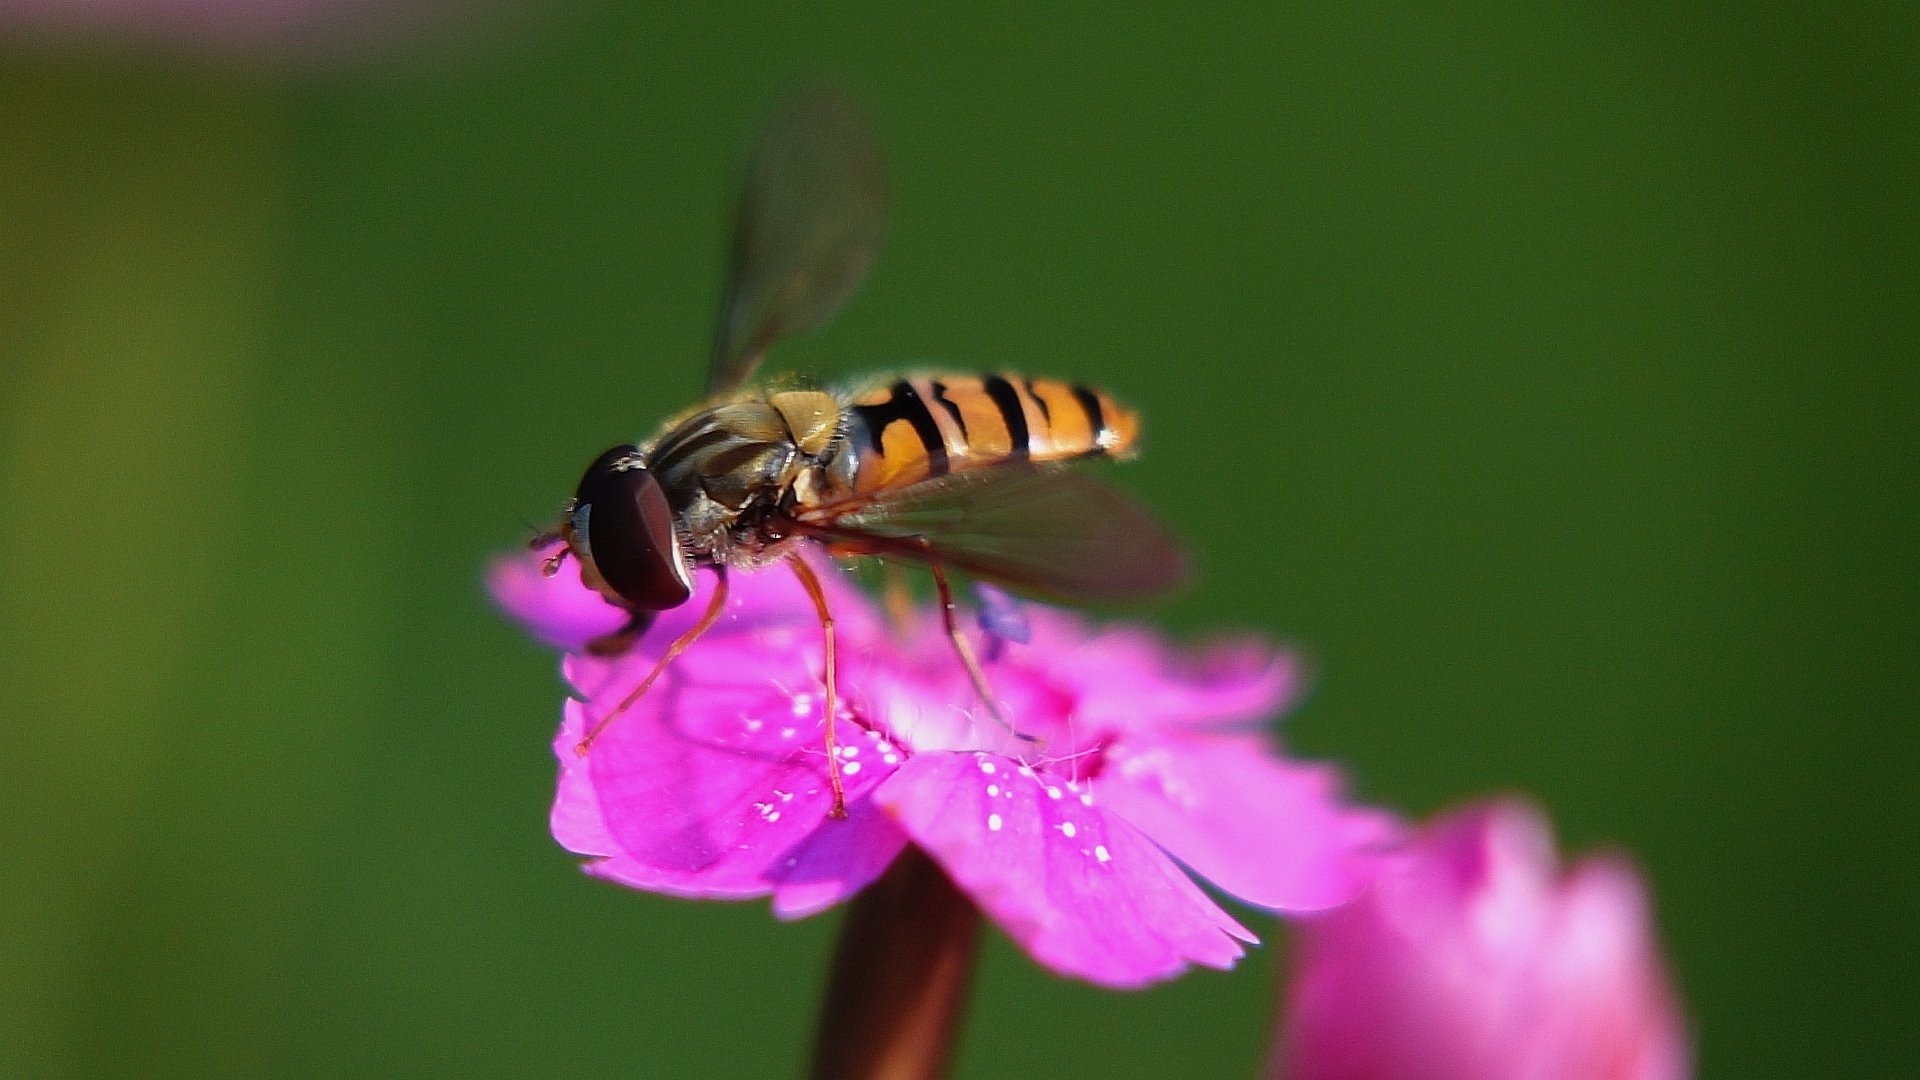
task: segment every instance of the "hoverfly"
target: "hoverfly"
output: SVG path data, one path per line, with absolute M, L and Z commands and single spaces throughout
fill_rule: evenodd
M 536 547 L 565 542 L 544 567 L 549 575 L 571 554 L 585 582 L 631 615 L 623 629 L 589 644 L 601 656 L 621 653 L 664 611 L 689 601 L 698 568 L 712 571 L 717 584 L 703 616 L 665 650 L 645 680 L 588 732 L 580 748 L 647 691 L 669 664 L 717 621 L 726 603 L 728 571 L 786 563 L 816 607 L 824 637 L 825 741 L 836 817 L 845 814 L 835 735 L 835 638 L 826 592 L 796 546 L 810 541 L 836 556 L 876 556 L 919 564 L 931 570 L 949 638 L 983 703 L 1006 726 L 967 636 L 957 627 L 949 567 L 1032 596 L 1071 602 L 1123 599 L 1162 591 L 1181 577 L 1180 551 L 1164 528 L 1125 496 L 1064 464 L 1084 458 L 1131 456 L 1138 417 L 1097 388 L 1006 374 L 906 374 L 871 378 L 837 390 L 753 388 L 745 385 L 772 344 L 826 323 L 846 302 L 874 260 L 882 243 L 887 201 L 882 156 L 869 129 L 848 102 L 829 91 L 813 91 L 790 98 L 758 139 L 741 193 L 708 374 L 708 399 L 668 420 L 649 441 L 607 449 L 587 470 L 557 529 L 535 541 Z

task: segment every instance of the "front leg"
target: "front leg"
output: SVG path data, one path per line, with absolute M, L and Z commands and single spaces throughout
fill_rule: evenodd
M 633 611 L 622 628 L 587 642 L 585 648 L 590 655 L 606 658 L 616 657 L 625 653 L 649 629 L 657 614 L 653 612 Z

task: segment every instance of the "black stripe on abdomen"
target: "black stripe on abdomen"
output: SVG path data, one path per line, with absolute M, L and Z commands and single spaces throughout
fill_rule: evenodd
M 989 375 L 982 380 L 982 388 L 1000 412 L 1009 440 L 1009 456 L 1015 458 L 1026 458 L 1030 451 L 1030 433 L 1024 408 L 1018 391 L 1008 380 L 998 375 Z
M 1052 418 L 1051 409 L 1045 398 L 1036 391 L 1034 379 L 1023 379 L 1022 384 L 1028 398 L 1037 408 L 1044 424 L 1050 427 Z
M 931 381 L 930 386 L 933 397 L 947 412 L 958 432 L 962 443 L 966 442 L 968 433 L 965 418 L 961 409 L 949 398 L 945 382 Z
M 1089 453 L 1104 453 L 1109 432 L 1104 416 L 1104 411 L 1097 394 L 1082 384 L 1073 384 L 1070 389 L 1075 399 L 1085 412 L 1088 420 L 1092 443 Z
M 928 405 L 905 379 L 892 385 L 888 399 L 878 404 L 857 406 L 853 409 L 867 425 L 873 452 L 884 457 L 884 433 L 893 422 L 904 420 L 911 426 L 920 440 L 928 459 L 928 476 L 942 476 L 949 471 L 948 453 L 937 423 Z

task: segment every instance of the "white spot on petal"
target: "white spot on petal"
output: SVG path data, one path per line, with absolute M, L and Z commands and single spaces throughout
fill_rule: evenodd
M 861 763 L 857 761 L 847 761 L 841 767 L 841 772 L 845 775 L 850 776 L 859 772 L 861 767 Z
M 796 733 L 796 729 L 791 727 L 781 728 L 780 737 L 783 739 L 791 739 L 795 737 Z
M 1002 828 L 1003 820 L 1001 816 L 997 813 L 993 813 L 988 816 L 987 825 L 990 831 L 998 831 Z
M 860 748 L 857 746 L 848 745 L 839 747 L 838 752 L 844 758 L 852 758 L 857 756 Z
M 765 815 L 765 820 L 769 823 L 773 823 L 778 821 L 781 815 L 779 811 L 771 811 Z
M 986 792 L 989 797 L 995 797 L 1000 794 L 1000 790 L 997 784 L 989 784 L 986 789 Z
M 1099 863 L 1104 864 L 1110 861 L 1111 857 L 1107 848 L 1103 845 L 1096 845 L 1093 851 L 1094 855 Z
M 984 760 L 979 761 L 979 769 L 985 774 L 991 775 L 997 773 L 997 766 L 992 761 Z
M 1049 798 L 1057 800 L 1063 797 L 1060 787 L 1050 786 L 1045 790 Z
M 1093 806 L 1093 798 L 1090 791 L 1080 795 L 1079 799 L 1084 806 Z
M 1065 837 L 1070 838 L 1074 837 L 1077 831 L 1076 825 L 1072 822 L 1063 822 L 1058 827 Z

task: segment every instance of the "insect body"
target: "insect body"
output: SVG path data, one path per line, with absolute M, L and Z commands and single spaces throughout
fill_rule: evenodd
M 535 544 L 565 541 L 548 570 L 569 554 L 581 564 L 583 580 L 632 614 L 627 627 L 589 645 L 603 655 L 624 651 L 658 613 L 690 599 L 696 569 L 711 569 L 717 584 L 705 615 L 666 650 L 646 679 L 588 733 L 581 747 L 648 690 L 673 659 L 714 623 L 725 606 L 727 571 L 787 562 L 814 602 L 825 634 L 825 734 L 836 816 L 844 812 L 835 738 L 834 634 L 825 591 L 795 546 L 815 542 L 832 554 L 880 556 L 919 563 L 932 571 L 950 639 L 988 710 L 1001 715 L 970 645 L 956 624 L 948 567 L 1031 594 L 1072 601 L 1126 598 L 1164 589 L 1180 576 L 1179 551 L 1159 523 L 1119 493 L 1064 464 L 1092 456 L 1129 457 L 1137 434 L 1137 416 L 1101 391 L 1060 381 L 1003 374 L 916 374 L 879 378 L 842 390 L 742 388 L 769 344 L 831 318 L 856 286 L 879 246 L 885 202 L 878 154 L 866 129 L 839 98 L 819 94 L 794 100 L 765 133 L 749 169 L 709 375 L 710 399 L 668 421 L 651 441 L 609 449 L 587 470 L 558 530 Z
M 927 480 L 1018 463 L 1041 464 L 1096 455 L 1127 456 L 1137 432 L 1137 417 L 1100 391 L 1056 381 L 993 375 L 919 375 L 880 381 L 871 388 L 842 393 L 808 390 L 759 392 L 704 406 L 670 424 L 647 446 L 616 448 L 595 469 L 622 475 L 642 465 L 657 480 L 676 527 L 678 548 L 698 564 L 754 567 L 768 562 L 808 528 L 831 530 L 838 517 Z

